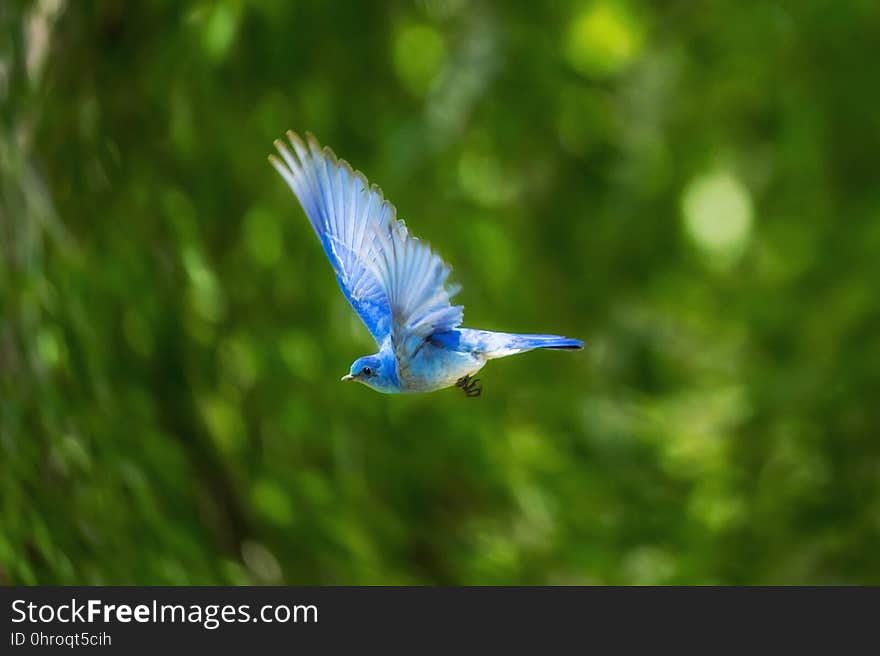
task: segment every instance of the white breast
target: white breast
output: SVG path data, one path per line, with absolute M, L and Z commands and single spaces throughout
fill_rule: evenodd
M 424 392 L 442 389 L 453 385 L 464 376 L 472 375 L 481 369 L 484 365 L 486 360 L 481 355 L 452 351 L 426 343 L 419 351 L 408 367 L 401 368 L 400 373 L 401 387 L 404 392 Z

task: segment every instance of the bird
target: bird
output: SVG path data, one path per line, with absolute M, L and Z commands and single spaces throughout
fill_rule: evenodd
M 583 341 L 552 334 L 517 334 L 461 327 L 464 308 L 450 301 L 461 287 L 447 283 L 452 268 L 425 242 L 413 236 L 378 186 L 369 184 L 366 177 L 307 132 L 304 139 L 292 131 L 287 131 L 288 144 L 280 139 L 273 141 L 278 154 L 270 154 L 268 159 L 293 192 L 311 224 L 331 264 L 341 291 L 374 338 L 379 352 L 356 359 L 341 380 L 358 382 L 385 394 L 432 392 L 456 385 L 469 397 L 479 397 L 483 389 L 480 379 L 473 376 L 490 360 L 538 349 L 582 350 Z

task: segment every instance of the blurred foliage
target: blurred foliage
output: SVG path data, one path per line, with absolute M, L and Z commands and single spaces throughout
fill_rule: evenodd
M 358 3 L 225 0 L 198 3 L 46 0 L 4 0 L 0 9 L 0 580 L 7 583 L 201 584 L 880 583 L 880 155 L 880 90 L 874 67 L 880 37 L 880 6 L 875 0 L 471 2 L 466 0 Z M 589 343 L 581 354 L 542 352 L 491 363 L 484 372 L 485 395 L 474 402 L 454 389 L 423 396 L 389 397 L 337 382 L 352 361 L 374 346 L 339 292 L 325 258 L 292 194 L 265 159 L 286 128 L 312 132 L 379 184 L 413 228 L 453 264 L 469 327 L 577 335 Z

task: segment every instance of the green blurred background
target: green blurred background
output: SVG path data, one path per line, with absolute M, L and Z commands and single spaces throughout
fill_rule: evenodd
M 875 0 L 472 2 L 461 0 L 359 3 L 224 0 L 198 3 L 4 0 L 0 16 L 0 582 L 29 584 L 581 584 L 880 583 L 880 86 L 877 82 L 880 6 Z M 472 401 L 456 390 L 393 398 L 337 382 L 352 361 L 375 347 L 347 305 L 302 211 L 265 156 L 285 129 L 310 130 L 380 185 L 412 228 L 454 266 L 467 326 L 525 332 L 558 332 L 587 340 L 581 353 L 540 352 L 491 363 L 484 372 L 485 395 Z

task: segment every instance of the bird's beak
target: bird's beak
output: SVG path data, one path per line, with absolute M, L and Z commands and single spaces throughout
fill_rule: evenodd
M 341 378 L 341 381 L 350 381 L 354 380 L 354 377 L 348 373 Z

